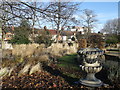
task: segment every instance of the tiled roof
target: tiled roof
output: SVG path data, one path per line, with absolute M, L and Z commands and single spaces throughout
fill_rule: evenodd
M 13 35 L 13 33 L 9 32 L 7 32 L 6 35 Z
M 61 34 L 63 36 L 70 36 L 74 34 L 74 32 L 70 31 L 62 31 Z M 49 31 L 50 34 L 53 35 L 57 35 L 57 30 L 51 29 L 46 30 Z M 40 33 L 44 32 L 44 30 L 42 29 L 37 32 Z
M 61 35 L 64 36 L 70 36 L 74 34 L 74 32 L 70 31 L 62 31 Z
M 50 29 L 48 30 L 51 35 L 57 35 L 57 30 Z

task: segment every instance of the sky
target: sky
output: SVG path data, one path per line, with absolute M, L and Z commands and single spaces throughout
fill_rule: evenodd
M 80 7 L 81 10 L 85 9 L 89 9 L 95 11 L 93 12 L 97 15 L 96 19 L 98 19 L 97 26 L 96 24 L 97 28 L 95 28 L 95 30 L 93 31 L 97 32 L 101 30 L 106 22 L 107 21 L 113 19 L 118 18 L 118 2 L 83 2 Z
M 119 0 L 61 0 L 60 1 L 65 2 L 65 1 L 78 2 L 82 2 L 81 6 L 80 4 L 80 8 L 81 10 L 85 9 L 89 9 L 94 11 L 97 16 L 96 19 L 98 19 L 98 21 L 96 25 L 96 28 L 94 28 L 94 31 L 97 32 L 101 30 L 106 22 L 109 20 L 113 19 L 118 18 L 118 1 L 120 5 L 120 3 Z M 60 0 L 22 0 L 23 1 L 30 1 L 28 2 L 32 1 L 35 2 L 33 1 L 44 2 L 54 1 L 58 1 Z M 79 13 L 74 16 L 79 17 Z
M 97 32 L 101 30 L 106 22 L 109 20 L 113 19 L 118 18 L 118 2 L 112 2 L 114 1 L 108 2 L 91 2 L 93 1 L 89 2 L 83 1 L 80 6 L 80 8 L 79 6 L 80 10 L 87 9 L 93 10 L 94 12 L 97 16 L 96 18 L 98 21 L 95 28 L 94 27 L 94 32 Z M 75 18 L 80 17 L 80 14 L 79 13 L 75 15 L 77 17 Z
M 89 2 L 118 2 L 120 0 L 23 0 L 21 1 L 28 2 L 48 2 L 53 1 L 51 2 L 57 1 L 66 2 L 70 1 L 71 2 L 82 2 L 80 1 Z M 9 1 L 18 1 L 16 0 L 6 0 Z M 1 1 L 2 0 L 0 0 L 0 1 Z

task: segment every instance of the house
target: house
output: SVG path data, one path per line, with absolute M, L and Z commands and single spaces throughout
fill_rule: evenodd
M 8 41 L 9 41 L 13 38 L 14 34 L 13 32 L 14 28 L 15 27 L 8 26 L 10 27 L 6 27 L 4 31 L 1 32 L 2 42 L 2 46 L 1 44 L 3 50 L 4 49 L 13 49 L 12 44 L 9 44 Z
M 59 41 L 63 41 L 63 42 L 67 41 L 71 41 L 71 38 L 74 37 L 74 33 L 76 32 L 68 31 L 59 31 L 55 30 L 51 29 L 48 29 L 49 32 L 52 37 L 52 41 L 53 39 L 56 43 L 57 39 Z M 59 35 L 58 33 L 59 32 Z M 57 36 L 58 36 L 58 37 L 57 38 Z
M 2 34 L 0 35 L 2 35 L 2 39 L 6 42 L 10 40 L 11 40 L 14 35 L 13 31 L 14 33 L 14 26 L 8 26 L 7 28 L 6 26 L 4 30 L 2 30 Z
M 72 31 L 59 31 L 52 29 L 47 29 L 46 32 L 47 30 L 52 37 L 52 41 L 53 39 L 55 43 L 57 40 L 60 41 L 64 41 L 64 42 L 68 40 L 70 41 L 72 37 L 74 37 L 75 34 L 74 33 L 76 32 Z M 34 34 L 35 37 L 42 34 L 43 32 L 44 34 L 44 29 L 35 29 L 35 36 Z
M 10 32 L 7 32 L 5 35 L 4 39 L 3 37 L 4 41 L 8 41 L 11 40 L 14 34 Z
M 53 39 L 55 43 L 57 40 L 60 41 L 65 41 L 63 42 L 67 41 L 71 41 L 71 38 L 74 37 L 75 37 L 76 33 L 76 31 L 75 30 L 67 31 L 68 30 L 63 31 L 59 31 L 52 29 L 47 29 L 46 32 L 47 30 L 52 37 L 52 41 Z M 7 42 L 12 39 L 14 35 L 13 30 L 14 32 L 14 27 L 10 27 L 7 29 L 11 29 L 7 31 L 4 35 L 3 41 L 4 40 L 6 42 Z M 36 37 L 44 33 L 45 30 L 43 29 L 34 28 L 34 32 L 29 35 L 29 40 L 33 41 L 34 37 Z M 78 31 L 80 31 L 79 29 Z
M 56 42 L 57 34 L 57 30 L 50 29 L 48 30 L 51 36 L 52 36 L 52 40 L 55 40 Z
M 81 32 L 81 34 L 82 34 L 86 33 L 84 31 L 84 27 L 75 26 L 71 26 L 73 27 L 70 29 L 70 31 L 75 32 Z
M 0 27 L 0 41 L 2 38 L 2 29 Z
M 63 42 L 64 41 L 68 41 L 66 40 L 71 41 L 71 38 L 74 37 L 74 32 L 70 31 L 62 31 L 61 34 Z

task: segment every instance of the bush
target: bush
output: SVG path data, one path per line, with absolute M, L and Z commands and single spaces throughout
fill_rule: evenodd
M 10 42 L 9 40 L 9 43 L 16 44 L 26 44 L 30 43 L 30 40 L 25 36 L 19 35 L 21 36 L 17 35 L 14 37 L 13 36 L 13 40 L 12 38 Z
M 102 35 L 97 34 L 95 35 L 90 35 L 89 38 L 90 42 L 100 44 L 98 43 L 103 41 L 102 36 Z
M 71 40 L 74 41 L 75 41 L 75 37 L 72 37 Z
M 119 62 L 115 61 L 106 61 L 105 63 L 105 67 L 108 73 L 108 79 L 114 84 L 118 84 L 120 79 L 120 71 Z
M 41 44 L 45 44 L 46 47 L 50 46 L 52 44 L 53 40 L 51 40 L 51 37 L 46 35 L 40 35 L 42 36 L 37 36 L 34 41 L 36 43 Z
M 8 43 L 17 44 L 26 44 L 30 43 L 30 40 L 28 39 L 29 37 L 29 35 L 31 31 L 30 26 L 28 22 L 29 21 L 23 20 L 21 20 L 20 26 L 15 28 L 14 35 L 14 36 L 10 42 Z
M 106 43 L 109 44 L 116 44 L 118 42 L 118 38 L 114 35 L 110 36 L 108 36 L 106 40 Z

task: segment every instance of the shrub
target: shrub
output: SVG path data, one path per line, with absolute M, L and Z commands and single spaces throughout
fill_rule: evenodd
M 75 41 L 75 37 L 72 37 L 71 40 L 74 41 Z
M 13 45 L 13 47 L 12 54 L 16 56 L 16 55 L 20 55 L 22 57 L 31 57 L 36 49 L 39 45 L 40 44 L 23 44 L 19 45 Z
M 88 47 L 90 45 L 92 47 L 96 47 L 100 48 L 100 46 L 103 46 L 103 43 L 100 43 L 104 41 L 101 34 L 96 34 L 94 35 L 89 35 L 87 41 Z
M 114 35 L 110 36 L 109 35 L 106 39 L 106 43 L 109 44 L 116 44 L 118 42 L 118 38 Z
M 36 43 L 41 44 L 45 44 L 46 47 L 50 46 L 52 44 L 53 40 L 51 40 L 51 37 L 46 35 L 40 35 L 42 36 L 37 36 L 34 41 Z
M 111 80 L 112 83 L 114 84 L 118 84 L 120 79 L 120 71 L 119 62 L 115 61 L 106 61 L 105 63 L 105 67 L 108 73 L 108 79 Z
M 16 44 L 26 44 L 30 43 L 30 40 L 25 36 L 19 35 L 21 36 L 17 35 L 14 37 L 13 38 L 10 42 L 9 40 L 9 43 Z
M 30 26 L 28 22 L 29 21 L 23 20 L 21 20 L 20 26 L 16 27 L 14 32 L 14 36 L 10 42 L 8 43 L 17 44 L 26 44 L 30 43 L 30 40 L 28 38 L 31 31 Z

